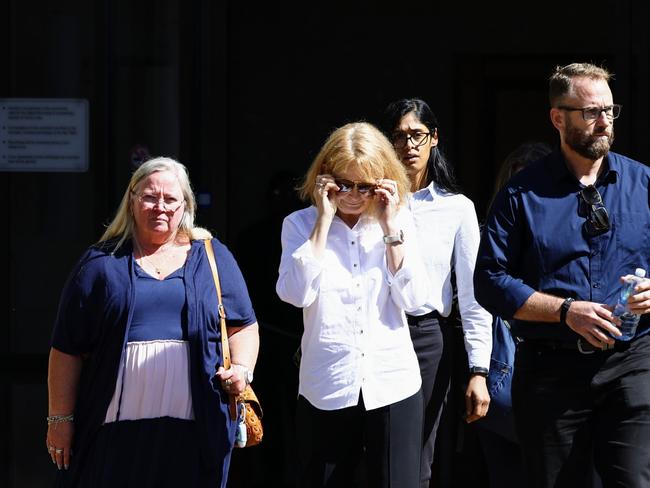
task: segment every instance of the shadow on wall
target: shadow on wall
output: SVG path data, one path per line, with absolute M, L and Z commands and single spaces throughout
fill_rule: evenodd
M 293 356 L 299 345 L 303 329 L 302 310 L 281 301 L 275 291 L 281 254 L 281 229 L 284 218 L 295 210 L 305 207 L 298 197 L 295 187 L 299 184 L 300 176 L 289 170 L 281 170 L 274 173 L 269 179 L 264 206 L 260 209 L 258 218 L 240 232 L 233 250 L 246 281 L 260 327 L 260 351 L 255 371 L 254 387 L 264 410 L 263 420 L 265 431 L 263 442 L 257 447 L 234 450 L 228 486 L 232 488 L 242 488 L 262 486 L 272 480 L 274 486 L 283 487 L 295 486 L 294 458 L 295 433 L 294 422 L 295 406 L 298 390 L 298 369 L 293 361 Z

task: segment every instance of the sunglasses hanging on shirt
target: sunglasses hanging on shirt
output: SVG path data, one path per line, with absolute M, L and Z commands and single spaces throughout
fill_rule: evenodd
M 602 197 L 594 185 L 588 185 L 579 192 L 581 199 L 581 205 L 583 208 L 581 215 L 586 215 L 586 220 L 584 226 L 585 232 L 590 236 L 597 236 L 606 233 L 611 228 L 610 220 L 608 212 L 603 203 Z

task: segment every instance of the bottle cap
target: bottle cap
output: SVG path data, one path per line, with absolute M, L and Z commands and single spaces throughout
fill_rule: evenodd
M 646 275 L 646 270 L 642 268 L 636 268 L 635 270 L 635 274 L 637 277 L 644 278 Z

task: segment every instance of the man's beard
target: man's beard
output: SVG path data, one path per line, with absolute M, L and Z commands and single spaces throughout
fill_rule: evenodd
M 608 134 L 606 131 L 596 132 L 590 134 L 571 125 L 567 127 L 566 141 L 567 145 L 573 149 L 577 153 L 585 158 L 594 161 L 604 156 L 609 152 L 610 148 L 614 141 L 614 130 L 612 125 Z M 598 135 L 606 135 L 606 138 L 601 137 L 593 138 Z

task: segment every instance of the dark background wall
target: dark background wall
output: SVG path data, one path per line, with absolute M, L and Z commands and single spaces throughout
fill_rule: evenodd
M 46 369 L 49 336 L 62 283 L 81 251 L 99 237 L 120 199 L 131 172 L 130 150 L 137 144 L 145 145 L 153 155 L 173 156 L 188 166 L 196 190 L 211 202 L 199 208 L 199 220 L 235 250 L 248 279 L 263 329 L 262 354 L 256 382 L 266 404 L 270 430 L 267 448 L 247 455 L 264 467 L 256 475 L 291 479 L 290 448 L 282 437 L 290 416 L 296 376 L 290 359 L 300 331 L 299 315 L 273 299 L 279 245 L 278 224 L 293 202 L 283 198 L 293 176 L 302 174 L 331 129 L 360 118 L 375 122 L 389 100 L 417 95 L 430 103 L 439 116 L 442 146 L 455 166 L 463 188 L 483 216 L 498 166 L 508 152 L 524 140 L 556 141 L 547 113 L 546 80 L 554 65 L 586 60 L 605 65 L 617 75 L 613 85 L 616 101 L 624 106 L 617 128 L 616 150 L 646 162 L 650 160 L 648 129 L 648 4 L 628 1 L 559 2 L 521 4 L 418 1 L 378 8 L 369 2 L 317 3 L 290 8 L 281 4 L 196 0 L 95 0 L 1 0 L 0 5 L 0 98 L 86 98 L 90 107 L 90 157 L 88 173 L 0 173 L 4 221 L 0 236 L 0 276 L 6 291 L 0 295 L 0 487 L 46 486 L 54 475 L 43 445 L 47 410 Z M 235 471 L 233 485 L 245 486 Z

